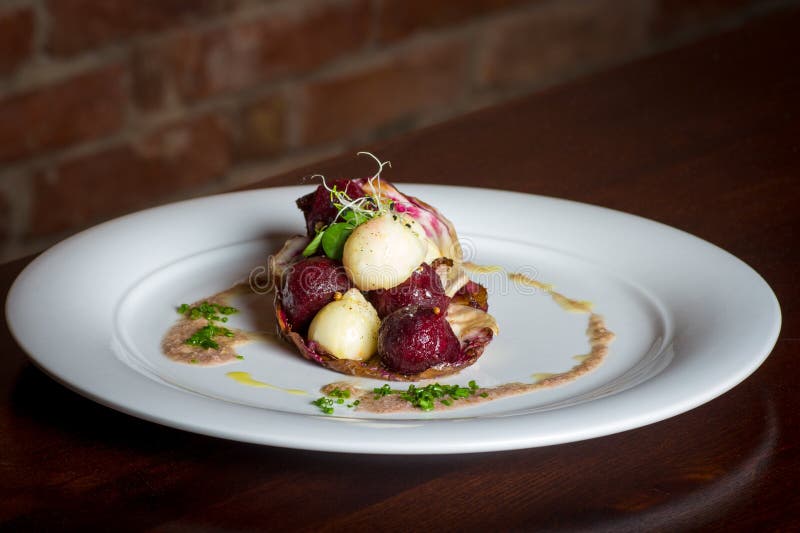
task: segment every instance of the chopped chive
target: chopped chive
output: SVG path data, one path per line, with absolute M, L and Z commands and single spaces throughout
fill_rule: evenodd
M 328 414 L 333 414 L 334 410 L 333 405 L 333 401 L 329 398 L 325 397 L 321 397 L 316 400 L 311 402 L 311 404 L 317 406 L 323 413 Z
M 411 384 L 406 391 L 396 391 L 404 401 L 408 401 L 411 405 L 424 411 L 429 411 L 434 409 L 437 401 L 446 406 L 452 405 L 454 400 L 464 399 L 475 394 L 479 387 L 476 382 L 473 380 L 469 382 L 468 387 L 464 387 L 457 385 L 444 385 L 437 383 L 431 384 L 424 387 L 418 387 Z M 387 384 L 382 387 L 374 389 L 376 395 L 376 399 L 382 396 L 393 392 Z M 484 392 L 481 396 L 486 397 Z
M 381 387 L 377 387 L 373 389 L 373 391 L 375 395 L 375 399 L 385 396 L 392 393 L 392 391 L 389 385 L 385 384 Z
M 185 340 L 185 344 L 201 347 L 205 349 L 219 349 L 219 343 L 213 338 L 219 336 L 224 336 L 230 338 L 234 337 L 235 333 L 228 328 L 217 326 L 215 321 L 227 322 L 229 317 L 220 315 L 229 315 L 239 312 L 236 308 L 208 302 L 207 301 L 193 307 L 188 304 L 184 303 L 177 308 L 180 313 L 192 320 L 204 318 L 208 321 L 207 325 L 197 330 L 192 336 Z

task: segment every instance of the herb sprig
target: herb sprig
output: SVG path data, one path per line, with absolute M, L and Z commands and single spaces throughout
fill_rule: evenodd
M 381 198 L 379 187 L 375 187 L 374 180 L 380 182 L 380 175 L 384 166 L 391 166 L 390 162 L 382 162 L 370 152 L 358 152 L 358 155 L 367 155 L 376 160 L 379 166 L 378 171 L 369 180 L 375 193 L 353 198 L 348 195 L 346 190 L 339 190 L 337 186 L 331 188 L 327 185 L 324 176 L 316 175 L 322 179 L 322 185 L 330 194 L 330 202 L 337 210 L 337 214 L 332 223 L 319 229 L 314 237 L 302 252 L 303 257 L 309 257 L 317 253 L 321 246 L 325 255 L 332 259 L 341 260 L 345 242 L 355 228 L 373 218 L 389 212 L 392 207 L 392 202 L 387 202 Z
M 197 330 L 194 334 L 184 341 L 187 345 L 197 346 L 206 349 L 219 349 L 219 343 L 213 338 L 222 336 L 230 338 L 234 336 L 234 332 L 226 327 L 218 325 L 214 322 L 228 322 L 228 316 L 239 312 L 237 308 L 211 303 L 206 301 L 194 307 L 184 303 L 177 308 L 177 312 L 192 320 L 196 320 L 202 318 L 207 320 L 208 324 Z
M 321 246 L 325 255 L 332 259 L 341 260 L 345 243 L 356 227 L 380 214 L 380 212 L 366 209 L 354 212 L 353 208 L 347 208 L 337 214 L 337 220 L 340 216 L 344 221 L 331 224 L 318 229 L 315 236 L 302 252 L 303 257 L 308 257 L 316 254 Z M 334 206 L 341 208 L 345 206 L 334 202 Z

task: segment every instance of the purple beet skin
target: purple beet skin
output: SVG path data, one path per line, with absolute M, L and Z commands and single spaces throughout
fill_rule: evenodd
M 388 289 L 380 289 L 368 292 L 368 298 L 382 318 L 403 307 L 410 305 L 417 305 L 429 307 L 439 307 L 441 311 L 445 312 L 451 299 L 445 294 L 440 278 L 429 264 L 423 263 L 419 268 L 415 270 L 407 280 L 395 287 Z
M 319 256 L 304 259 L 294 264 L 286 270 L 282 277 L 281 284 L 281 303 L 293 330 L 298 331 L 305 327 L 319 310 L 333 299 L 336 292 L 344 293 L 351 287 L 350 283 L 341 264 L 326 257 Z
M 445 318 L 444 312 L 438 308 L 410 305 L 397 310 L 384 319 L 379 330 L 378 349 L 383 364 L 390 370 L 404 374 L 413 374 L 421 372 L 437 364 L 458 362 L 461 357 L 460 343 Z
M 333 206 L 330 197 L 330 192 L 321 185 L 315 191 L 300 198 L 295 202 L 304 215 L 306 221 L 308 236 L 315 236 L 317 228 L 331 223 L 338 214 L 337 208 Z M 360 186 L 350 180 L 344 179 L 338 179 L 328 182 L 328 186 L 332 189 L 335 187 L 339 190 L 345 192 L 351 199 L 355 199 L 364 196 L 364 194 Z

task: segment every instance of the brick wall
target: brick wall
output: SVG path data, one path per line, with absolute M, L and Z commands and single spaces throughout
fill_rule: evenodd
M 33 252 L 96 222 L 150 205 L 229 189 L 327 155 L 353 150 L 367 142 L 426 125 L 719 30 L 793 2 L 733 0 L 195 0 L 3 0 L 0 11 L 0 261 Z

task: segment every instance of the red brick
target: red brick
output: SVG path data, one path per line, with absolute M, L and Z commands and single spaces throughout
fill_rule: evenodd
M 243 158 L 250 158 L 270 156 L 278 153 L 286 147 L 286 118 L 287 106 L 283 98 L 277 95 L 273 95 L 247 105 L 241 110 L 239 118 L 240 122 L 240 133 L 237 145 L 237 154 Z
M 163 74 L 165 65 L 154 59 L 152 51 L 144 48 L 135 48 L 131 55 L 132 84 L 131 88 L 133 100 L 141 111 L 153 111 L 163 108 L 166 96 L 166 78 Z
M 39 235 L 77 228 L 99 219 L 116 215 L 165 200 L 169 195 L 211 182 L 227 171 L 231 160 L 227 128 L 219 118 L 207 116 L 167 126 L 132 143 L 68 161 L 58 167 L 56 181 L 40 177 L 35 182 L 32 221 L 32 234 Z
M 51 0 L 47 4 L 51 19 L 48 47 L 55 56 L 66 56 L 134 36 L 174 27 L 196 19 L 212 16 L 226 11 L 232 3 L 231 0 L 142 0 L 126 1 L 104 0 Z
M 292 9 L 279 11 L 267 17 L 200 33 L 187 31 L 165 43 L 143 50 L 149 64 L 148 83 L 164 87 L 171 84 L 182 98 L 190 101 L 251 87 L 289 75 L 306 72 L 363 46 L 368 38 L 370 15 L 369 5 L 366 0 L 357 0 L 346 2 L 324 3 L 304 10 Z
M 11 96 L 0 100 L 0 161 L 10 161 L 106 135 L 118 130 L 123 125 L 127 97 L 124 87 L 124 70 L 117 65 L 88 73 L 26 93 Z
M 10 235 L 11 215 L 10 203 L 4 191 L 0 190 L 0 245 Z M 0 262 L 2 262 L 1 258 Z
M 308 86 L 305 91 L 306 111 L 304 122 L 304 139 L 307 144 L 342 138 L 386 126 L 417 116 L 424 112 L 440 106 L 446 106 L 458 98 L 466 85 L 467 47 L 464 42 L 450 42 L 443 44 L 421 47 L 357 70 L 319 81 Z
M 31 54 L 32 50 L 34 26 L 34 15 L 32 9 L 27 8 L 10 11 L 0 12 L 0 75 L 8 75 L 18 68 Z
M 384 0 L 380 14 L 380 41 L 393 41 L 419 31 L 438 28 L 458 23 L 475 17 L 527 2 L 533 3 L 541 0 L 462 0 L 458 1 L 424 0 Z
M 479 67 L 479 81 L 486 86 L 510 88 L 556 81 L 597 66 L 626 58 L 643 49 L 646 44 L 647 8 L 638 0 L 570 0 L 550 3 L 492 27 L 488 33 Z
M 728 16 L 733 15 L 737 11 L 759 2 L 752 0 L 657 0 L 652 21 L 652 32 L 658 38 L 668 38 L 683 32 L 690 32 L 700 29 L 704 26 L 711 25 Z

